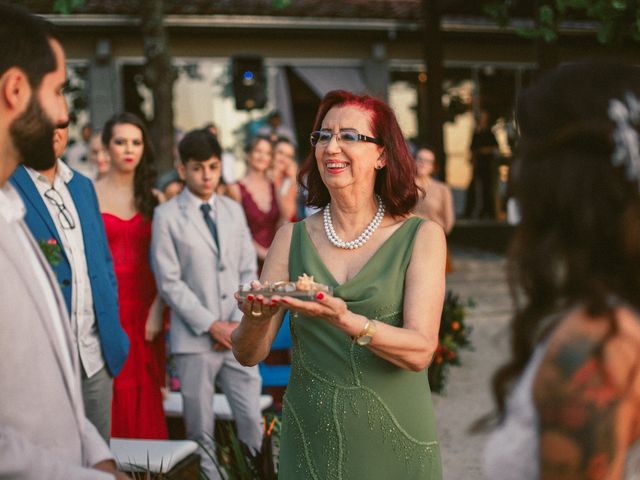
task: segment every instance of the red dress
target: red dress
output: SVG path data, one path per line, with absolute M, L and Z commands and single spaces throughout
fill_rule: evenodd
M 112 436 L 123 438 L 168 439 L 160 387 L 165 385 L 165 342 L 164 335 L 160 335 L 151 343 L 145 341 L 145 323 L 151 305 L 157 293 L 155 281 L 150 266 L 149 251 L 151 236 L 151 223 L 138 213 L 130 219 L 125 220 L 108 213 L 102 213 L 110 248 L 113 258 L 118 287 L 120 321 L 130 340 L 130 348 L 128 357 L 120 374 L 114 379 L 112 411 Z
M 280 210 L 276 198 L 275 186 L 271 182 L 271 194 L 272 198 L 270 210 L 266 212 L 262 211 L 258 206 L 251 195 L 242 182 L 238 183 L 241 194 L 241 202 L 253 240 L 261 246 L 268 249 L 273 241 L 277 230 L 280 217 Z M 264 262 L 258 258 L 258 274 L 260 274 Z
M 265 248 L 269 248 L 275 236 L 277 230 L 280 217 L 280 210 L 276 198 L 275 187 L 271 182 L 271 193 L 272 199 L 270 211 L 265 212 L 260 209 L 249 192 L 243 184 L 239 182 L 241 197 L 241 203 L 245 213 L 250 231 L 255 242 Z

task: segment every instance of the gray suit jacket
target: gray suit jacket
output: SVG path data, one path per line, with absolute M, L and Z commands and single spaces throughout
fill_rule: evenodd
M 220 248 L 219 252 L 200 210 L 193 208 L 186 187 L 183 192 L 154 211 L 152 242 L 152 263 L 159 290 L 163 298 L 171 308 L 170 337 L 172 353 L 198 353 L 211 351 L 212 343 L 208 330 L 215 320 L 240 320 L 242 315 L 233 296 L 240 283 L 246 283 L 257 278 L 257 257 L 243 210 L 240 204 L 226 197 L 217 196 L 217 226 Z
M 114 476 L 88 468 L 96 463 L 112 457 L 107 446 L 91 423 L 85 417 L 81 394 L 79 362 L 64 302 L 53 273 L 24 222 L 9 224 L 0 216 L 0 271 L 3 275 L 0 296 L 0 477 L 16 479 L 89 479 L 112 478 Z M 73 376 L 69 375 L 63 367 L 62 359 L 64 354 L 56 340 L 46 302 L 42 295 L 39 282 L 30 264 L 25 261 L 24 248 L 16 232 L 16 228 L 22 228 L 35 249 L 52 285 L 63 325 L 67 345 L 72 355 Z

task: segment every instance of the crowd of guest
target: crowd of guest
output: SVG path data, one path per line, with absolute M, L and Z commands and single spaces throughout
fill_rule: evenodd
M 232 355 L 230 336 L 241 316 L 234 297 L 238 284 L 255 280 L 278 227 L 296 219 L 298 207 L 295 148 L 291 138 L 258 136 L 249 141 L 246 151 L 246 176 L 235 182 L 234 159 L 223 152 L 212 123 L 182 135 L 176 148 L 176 171 L 162 188 L 158 188 L 154 153 L 144 121 L 131 113 L 120 113 L 92 131 L 83 127 L 83 138 L 68 150 L 69 122 L 57 124 L 50 141 L 55 154 L 53 165 L 20 166 L 10 179 L 27 206 L 26 222 L 36 239 L 53 238 L 59 247 L 59 262 L 52 266 L 62 288 L 81 362 L 83 404 L 86 414 L 105 441 L 115 438 L 165 439 L 169 437 L 162 403 L 166 382 L 167 346 L 169 344 L 180 382 L 187 436 L 213 451 L 214 412 L 211 403 L 215 388 L 223 388 L 234 410 L 241 440 L 256 449 L 261 442 L 259 400 L 261 383 L 257 368 L 241 367 Z M 209 479 L 219 476 L 209 454 L 202 453 L 202 468 Z
M 288 310 L 295 343 L 290 384 L 284 401 L 279 464 L 281 478 L 388 478 L 442 479 L 440 447 L 426 371 L 436 350 L 445 289 L 446 237 L 455 222 L 450 188 L 434 178 L 436 158 L 429 146 L 419 146 L 413 156 L 391 108 L 380 99 L 336 90 L 322 98 L 310 136 L 311 150 L 298 173 L 295 142 L 274 114 L 267 129 L 249 139 L 246 149 L 246 175 L 239 180 L 212 124 L 184 133 L 176 147 L 176 173 L 158 190 L 153 148 L 143 120 L 130 113 L 118 113 L 96 129 L 82 128 L 82 140 L 66 153 L 70 114 L 62 91 L 66 80 L 64 49 L 52 25 L 13 6 L 0 3 L 0 152 L 0 269 L 7 280 L 0 291 L 0 391 L 0 478 L 124 479 L 107 445 L 111 437 L 165 439 L 168 435 L 163 406 L 168 341 L 180 382 L 187 437 L 199 441 L 203 473 L 211 480 L 220 478 L 215 458 L 213 392 L 219 387 L 229 399 L 240 440 L 255 452 L 262 443 L 259 362 L 265 359 Z M 493 384 L 499 425 L 487 445 L 484 467 L 491 479 L 555 478 L 632 479 L 640 463 L 640 315 L 640 192 L 640 80 L 637 68 L 587 63 L 560 67 L 522 93 L 517 112 L 521 133 L 518 169 L 512 185 L 522 211 L 510 258 L 516 308 L 512 326 L 513 356 L 497 373 Z M 480 122 L 475 143 L 477 215 L 489 215 L 491 183 L 482 159 L 496 148 L 484 119 Z M 303 278 L 307 297 L 266 293 L 265 287 L 286 279 Z M 303 219 L 299 186 L 316 212 Z M 240 298 L 238 284 L 249 284 L 252 290 Z
M 163 408 L 163 391 L 166 385 L 167 343 L 179 376 L 187 435 L 212 452 L 214 415 L 211 400 L 215 388 L 222 388 L 234 409 L 240 440 L 257 449 L 261 442 L 259 398 L 262 383 L 256 367 L 242 367 L 232 353 L 231 336 L 242 316 L 234 296 L 237 285 L 257 279 L 279 227 L 304 217 L 300 202 L 295 141 L 276 129 L 248 140 L 246 150 L 246 174 L 238 181 L 234 169 L 235 159 L 221 149 L 213 123 L 179 136 L 176 152 L 176 170 L 158 187 L 154 153 L 144 121 L 130 113 L 117 114 L 93 130 L 84 126 L 81 139 L 68 149 L 69 121 L 57 122 L 49 140 L 53 153 L 51 162 L 22 163 L 9 179 L 26 205 L 25 221 L 35 239 L 57 247 L 53 253 L 44 251 L 60 285 L 80 362 L 82 400 L 85 414 L 106 442 L 113 438 L 167 439 L 168 435 Z M 451 198 L 446 187 L 430 177 L 430 167 L 418 185 L 422 194 L 416 214 L 433 219 L 445 229 L 451 229 Z M 202 453 L 202 469 L 210 480 L 219 476 L 210 454 Z M 425 147 L 418 151 L 415 165 L 421 166 L 422 156 L 434 155 Z
M 0 408 L 0 478 L 124 478 L 107 446 L 111 437 L 162 439 L 168 437 L 161 396 L 165 381 L 167 325 L 169 342 L 180 381 L 187 437 L 200 442 L 203 473 L 210 479 L 220 478 L 213 457 L 214 388 L 222 388 L 233 411 L 239 439 L 255 452 L 262 442 L 259 399 L 261 384 L 256 354 L 266 353 L 284 312 L 280 304 L 255 294 L 240 301 L 236 291 L 239 284 L 258 284 L 257 278 L 274 280 L 319 271 L 301 264 L 315 252 L 311 246 L 292 249 L 291 272 L 287 266 L 291 226 L 299 217 L 295 144 L 274 116 L 266 135 L 251 138 L 246 149 L 246 175 L 237 182 L 228 176 L 222 188 L 226 160 L 212 125 L 185 133 L 177 145 L 177 188 L 173 199 L 157 189 L 154 152 L 143 121 L 130 113 L 118 113 L 91 132 L 87 128 L 67 159 L 92 179 L 62 161 L 68 140 L 69 114 L 63 91 L 66 79 L 64 50 L 51 24 L 11 5 L 0 4 L 2 59 L 0 107 L 0 267 L 10 281 L 0 292 L 2 313 L 0 380 L 4 396 Z M 298 241 L 308 227 L 321 242 L 321 256 L 337 252 L 324 275 L 327 283 L 336 278 L 344 285 L 378 248 L 394 243 L 367 268 L 375 268 L 380 296 L 372 303 L 362 274 L 348 322 L 342 325 L 334 314 L 345 309 L 350 295 L 290 304 L 309 334 L 336 337 L 346 358 L 354 354 L 352 336 L 366 358 L 366 373 L 376 376 L 392 368 L 402 383 L 389 382 L 385 374 L 369 387 L 354 389 L 353 401 L 371 401 L 370 391 L 390 405 L 384 416 L 394 436 L 402 435 L 407 412 L 396 404 L 407 387 L 423 399 L 416 404 L 422 420 L 415 425 L 417 470 L 436 480 L 440 475 L 440 461 L 426 379 L 410 373 L 425 370 L 433 353 L 444 285 L 444 235 L 440 226 L 411 215 L 419 195 L 429 194 L 414 182 L 415 165 L 390 107 L 379 100 L 338 91 L 323 101 L 311 139 L 313 150 L 300 177 L 305 178 L 309 204 L 324 211 L 311 216 L 308 223 L 295 222 Z M 281 472 L 295 471 L 299 449 L 291 420 L 296 412 L 290 408 L 283 434 Z M 298 406 L 306 403 L 308 376 L 304 375 L 289 398 Z M 369 431 L 366 416 L 359 415 L 349 431 L 356 435 Z M 423 297 L 429 291 L 428 317 L 414 299 L 403 308 L 401 299 Z M 321 458 L 321 444 L 333 428 L 314 437 L 314 458 Z M 378 433 L 365 442 L 349 442 L 348 448 L 369 448 L 382 438 Z M 379 464 L 401 465 L 403 455 L 380 456 Z M 331 358 L 327 351 L 307 352 L 323 362 Z M 357 242 L 338 240 L 363 228 Z M 375 319 L 378 308 L 401 310 Z M 304 420 L 312 421 L 316 412 L 305 405 Z M 374 113 L 382 119 L 373 130 L 368 121 Z M 278 319 L 257 328 L 252 321 Z M 326 238 L 320 234 L 323 225 L 332 233 Z M 402 281 L 405 270 L 413 282 Z M 256 338 L 267 327 L 270 334 Z
M 68 219 L 73 231 L 88 238 L 88 225 L 100 225 L 98 240 L 105 250 L 98 255 L 107 263 L 103 273 L 113 290 L 99 295 L 119 308 L 111 317 L 129 351 L 124 364 L 108 372 L 109 389 L 85 398 L 89 418 L 93 421 L 90 399 L 101 404 L 100 430 L 103 437 L 163 439 L 168 437 L 162 402 L 166 379 L 166 345 L 168 337 L 184 397 L 186 434 L 212 448 L 213 413 L 210 403 L 217 380 L 236 409 L 241 438 L 257 449 L 258 439 L 260 379 L 256 369 L 240 367 L 231 354 L 230 335 L 239 319 L 234 296 L 238 283 L 254 281 L 279 226 L 297 217 L 297 164 L 292 140 L 257 136 L 247 144 L 247 175 L 236 183 L 223 183 L 223 151 L 211 125 L 184 134 L 177 146 L 176 176 L 160 191 L 157 187 L 154 154 L 144 122 L 131 113 L 116 114 L 88 138 L 87 160 L 93 166 L 84 170 L 92 176 L 95 184 L 62 161 L 68 137 L 68 124 L 56 129 L 53 138 L 57 159 L 47 178 L 23 166 L 12 176 L 22 192 L 33 190 L 31 183 L 41 181 L 41 190 L 53 192 L 59 199 L 54 205 L 45 194 L 27 205 L 49 203 L 51 218 Z M 72 178 L 86 186 L 95 202 L 90 220 L 76 215 L 75 201 L 68 201 L 66 179 Z M 64 225 L 48 233 L 61 237 L 63 263 L 89 264 L 89 248 L 79 248 L 77 257 L 62 236 L 70 226 Z M 80 355 L 85 347 L 100 355 L 114 339 L 89 345 L 79 337 Z M 63 287 L 69 298 L 85 298 L 74 281 Z M 71 318 L 93 309 L 90 305 L 69 305 Z M 218 474 L 205 454 L 202 467 L 210 479 Z M 93 378 L 96 372 L 85 368 L 83 378 Z M 85 276 L 93 278 L 97 272 L 84 268 Z M 92 332 L 107 333 L 106 328 L 94 326 Z M 66 271 L 58 274 L 61 283 L 70 275 Z M 238 411 L 245 405 L 247 410 L 245 417 Z M 239 380 L 244 388 L 234 387 Z
M 238 181 L 226 183 L 223 178 L 225 157 L 212 124 L 181 135 L 176 151 L 176 172 L 162 189 L 158 189 L 153 148 L 143 121 L 133 114 L 121 112 L 93 131 L 83 129 L 84 149 L 67 150 L 69 123 L 57 124 L 51 139 L 55 157 L 53 165 L 20 166 L 10 180 L 27 205 L 26 222 L 36 239 L 54 238 L 59 246 L 60 262 L 52 266 L 61 286 L 81 362 L 83 400 L 86 414 L 107 443 L 111 437 L 127 438 L 166 439 L 168 435 L 163 408 L 163 391 L 166 385 L 167 339 L 180 382 L 187 436 L 213 451 L 213 411 L 210 400 L 216 387 L 223 389 L 233 406 L 241 440 L 256 449 L 260 445 L 259 418 L 260 377 L 255 367 L 243 367 L 233 358 L 231 336 L 241 317 L 234 296 L 237 285 L 257 280 L 278 228 L 299 218 L 298 165 L 294 140 L 284 137 L 254 136 L 246 146 L 246 174 Z M 453 224 L 450 190 L 430 176 L 433 171 L 434 155 L 426 146 L 416 153 L 418 185 L 423 193 L 415 213 L 434 220 L 448 231 Z M 210 479 L 219 475 L 208 454 L 202 454 L 202 469 Z M 425 157 L 431 161 L 425 170 L 421 166 Z M 86 175 L 68 165 L 75 162 Z

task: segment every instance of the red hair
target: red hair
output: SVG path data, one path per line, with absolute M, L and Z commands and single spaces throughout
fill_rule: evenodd
M 320 129 L 324 117 L 335 106 L 354 106 L 370 113 L 370 127 L 374 136 L 382 141 L 385 149 L 386 166 L 377 171 L 374 190 L 383 200 L 387 212 L 394 216 L 404 216 L 413 210 L 418 199 L 418 188 L 415 183 L 416 167 L 394 114 L 390 107 L 382 101 L 369 96 L 362 96 L 341 90 L 335 90 L 326 94 L 320 103 L 313 127 L 313 131 Z M 330 195 L 320 175 L 315 156 L 315 149 L 312 149 L 299 172 L 298 180 L 308 192 L 307 205 L 322 208 L 330 202 Z M 306 177 L 306 182 L 300 181 Z

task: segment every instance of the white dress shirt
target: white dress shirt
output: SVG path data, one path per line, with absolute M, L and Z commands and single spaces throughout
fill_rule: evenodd
M 87 143 L 82 140 L 75 143 L 68 148 L 65 155 L 66 163 L 69 167 L 88 177 L 89 179 L 94 180 L 97 174 L 97 170 L 94 164 L 89 158 L 89 147 Z
M 89 378 L 102 369 L 105 364 L 103 356 L 95 318 L 92 292 L 86 258 L 82 228 L 76 207 L 67 186 L 73 177 L 74 173 L 63 161 L 57 159 L 57 168 L 52 186 L 47 178 L 36 170 L 26 168 L 43 200 L 55 225 L 65 253 L 69 261 L 71 269 L 72 293 L 71 314 L 72 324 L 77 341 L 79 355 L 83 369 Z M 69 225 L 63 222 L 59 207 L 44 195 L 52 187 L 62 199 L 65 207 L 73 220 L 75 228 L 64 228 Z
M 51 283 L 42 263 L 28 238 L 30 233 L 23 221 L 26 209 L 20 196 L 8 181 L 4 187 L 0 188 L 0 214 L 11 226 L 23 247 L 24 255 L 22 260 L 29 264 L 37 279 L 50 316 L 51 324 L 55 333 L 55 339 L 61 347 L 61 351 L 66 353 L 63 358 L 65 372 L 68 378 L 74 378 L 72 363 L 72 354 L 69 350 L 64 329 L 63 318 L 53 292 L 56 287 Z
M 187 198 L 189 199 L 190 207 L 199 212 L 197 213 L 201 216 L 203 215 L 200 209 L 201 205 L 206 203 L 211 206 L 211 210 L 209 214 L 213 221 L 217 224 L 216 219 L 217 215 L 216 214 L 217 211 L 216 206 L 216 193 L 212 194 L 210 198 L 206 201 L 203 200 L 195 195 L 185 186 L 185 189 L 187 193 Z

